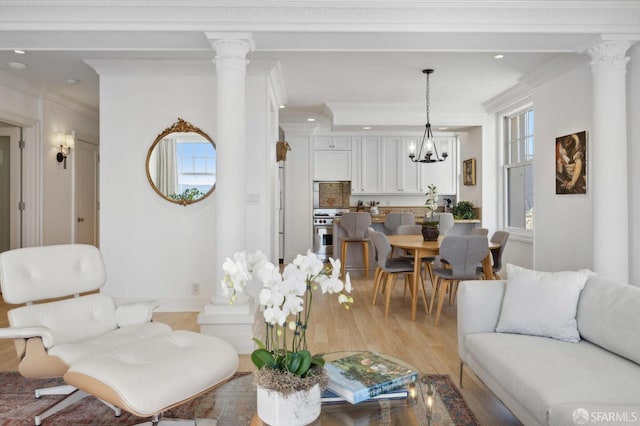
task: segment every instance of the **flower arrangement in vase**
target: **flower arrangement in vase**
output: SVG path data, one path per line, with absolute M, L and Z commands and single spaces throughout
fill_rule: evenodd
M 280 273 L 279 268 L 268 261 L 262 252 L 249 253 L 244 251 L 233 254 L 233 258 L 227 258 L 223 264 L 224 275 L 222 283 L 225 294 L 232 292 L 230 302 L 234 303 L 237 293 L 246 292 L 257 297 L 262 307 L 266 330 L 264 341 L 254 338 L 258 348 L 251 353 L 251 360 L 258 369 L 254 376 L 258 389 L 258 416 L 270 425 L 304 425 L 312 422 L 320 413 L 320 390 L 327 386 L 328 378 L 324 369 L 324 360 L 321 354 L 312 355 L 308 348 L 307 335 L 314 290 L 320 288 L 322 293 L 337 294 L 339 303 L 348 309 L 353 300 L 349 294 L 352 289 L 348 273 L 343 281 L 339 278 L 341 262 L 330 257 L 330 267 L 326 266 L 314 253 L 308 252 L 306 256 L 299 255 Z M 284 406 L 290 406 L 293 413 L 289 416 Z
M 423 220 L 422 231 L 423 237 L 425 241 L 434 241 L 438 239 L 439 233 L 439 221 L 434 219 L 434 214 L 438 209 L 438 198 L 437 189 L 435 185 L 432 184 L 427 187 L 429 191 L 425 194 L 427 197 L 425 203 L 426 208 L 429 212 L 429 216 L 425 215 Z

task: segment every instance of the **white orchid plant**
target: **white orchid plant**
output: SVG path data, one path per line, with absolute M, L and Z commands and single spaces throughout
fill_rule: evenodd
M 257 296 L 259 302 L 262 307 L 266 330 L 265 342 L 254 338 L 258 348 L 251 355 L 252 361 L 259 370 L 264 367 L 277 370 L 285 370 L 303 379 L 314 366 L 324 367 L 324 360 L 320 354 L 312 356 L 308 349 L 306 337 L 312 304 L 314 290 L 319 287 L 323 293 L 337 294 L 339 303 L 348 309 L 353 302 L 353 298 L 349 294 L 352 290 L 349 274 L 346 274 L 344 282 L 340 279 L 340 260 L 329 259 L 330 267 L 326 266 L 314 253 L 308 252 L 306 256 L 299 255 L 280 273 L 279 268 L 269 262 L 264 254 L 259 250 L 252 253 L 244 251 L 235 253 L 232 258 L 227 258 L 223 264 L 224 275 L 222 285 L 226 295 L 231 294 L 230 302 L 234 303 L 239 292 Z

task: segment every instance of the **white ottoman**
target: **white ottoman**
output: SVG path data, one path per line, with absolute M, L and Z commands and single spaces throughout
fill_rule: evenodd
M 164 334 L 145 342 L 87 357 L 73 364 L 64 375 L 64 380 L 71 385 L 140 417 L 153 416 L 156 423 L 160 414 L 165 411 L 205 392 L 217 384 L 231 377 L 238 367 L 239 360 L 236 350 L 227 342 L 219 338 L 188 331 L 179 330 Z

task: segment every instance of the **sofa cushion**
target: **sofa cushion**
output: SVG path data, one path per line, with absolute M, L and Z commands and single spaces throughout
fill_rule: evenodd
M 580 340 L 576 320 L 576 312 L 580 293 L 585 284 L 590 272 L 585 270 L 580 271 L 544 272 L 530 270 L 510 264 L 506 265 L 508 279 L 500 316 L 496 329 L 497 332 L 517 333 L 549 337 L 570 342 L 576 342 Z
M 629 411 L 640 412 L 640 366 L 624 358 L 618 356 L 584 340 L 574 344 L 544 337 L 499 333 L 477 333 L 465 335 L 465 344 L 469 353 L 468 364 L 476 371 L 483 371 L 500 384 L 507 393 L 518 402 L 541 424 L 574 424 L 570 417 L 564 421 L 550 423 L 549 418 L 557 419 L 560 414 L 566 412 L 565 407 L 577 404 L 589 411 L 605 406 L 625 407 Z
M 589 341 L 638 363 L 640 363 L 640 288 L 624 283 L 619 283 L 597 276 L 589 278 L 578 303 L 577 323 L 581 336 Z

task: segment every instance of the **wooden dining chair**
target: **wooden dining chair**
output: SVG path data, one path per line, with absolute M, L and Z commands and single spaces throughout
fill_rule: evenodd
M 499 272 L 502 268 L 502 255 L 509 238 L 509 232 L 505 231 L 496 231 L 491 237 L 490 242 L 499 244 L 499 247 L 490 249 L 492 257 L 492 270 L 493 274 L 497 279 L 501 279 Z M 477 267 L 479 271 L 484 275 L 484 269 L 482 265 Z
M 369 244 L 369 237 L 366 236 L 367 230 L 371 223 L 371 214 L 364 212 L 343 213 L 340 222 L 340 226 L 347 233 L 341 239 L 341 276 L 345 277 L 347 258 L 348 246 L 353 243 L 361 245 L 362 251 L 365 278 L 368 278 L 369 270 L 369 256 L 368 252 Z
M 438 325 L 445 296 L 449 290 L 453 296 L 452 299 L 455 300 L 455 291 L 460 280 L 469 280 L 481 278 L 482 274 L 477 271 L 477 264 L 483 260 L 488 253 L 488 240 L 486 236 L 476 235 L 470 235 L 468 236 L 449 236 L 444 238 L 441 243 L 439 251 L 441 256 L 446 258 L 449 263 L 449 268 L 434 268 L 433 272 L 436 277 L 436 281 L 434 285 L 434 289 L 430 303 L 429 312 L 432 312 L 435 298 L 438 297 L 438 304 L 434 324 L 436 327 Z
M 391 257 L 392 248 L 385 234 L 381 232 L 369 228 L 369 234 L 377 253 L 377 264 L 381 271 L 381 278 L 377 280 L 374 286 L 372 303 L 375 304 L 377 299 L 377 295 L 382 285 L 385 295 L 385 318 L 388 317 L 391 293 L 397 279 L 397 274 L 405 274 L 405 283 L 413 283 L 412 277 L 414 269 L 413 261 L 405 258 L 401 258 Z M 422 284 L 425 310 L 428 314 L 427 297 L 423 281 Z

